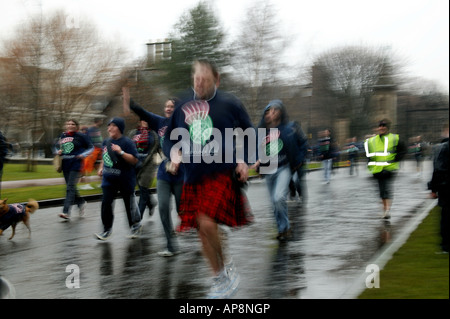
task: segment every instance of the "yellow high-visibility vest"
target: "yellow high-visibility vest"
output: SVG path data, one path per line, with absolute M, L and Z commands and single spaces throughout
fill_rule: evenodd
M 373 137 L 366 140 L 364 144 L 366 155 L 369 159 L 368 168 L 373 174 L 381 172 L 382 170 L 386 170 L 390 171 L 399 169 L 399 163 L 394 161 L 396 156 L 396 151 L 398 143 L 399 138 L 398 134 L 389 133 L 389 134 L 383 136 L 377 135 Z

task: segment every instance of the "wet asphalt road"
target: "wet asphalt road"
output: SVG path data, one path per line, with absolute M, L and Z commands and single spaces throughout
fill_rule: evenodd
M 306 177 L 308 197 L 307 203 L 289 202 L 289 213 L 294 236 L 288 243 L 280 243 L 275 239 L 277 232 L 264 180 L 252 180 L 247 192 L 255 217 L 255 224 L 244 228 L 227 231 L 227 250 L 232 257 L 240 275 L 240 288 L 233 298 L 246 299 L 292 298 L 303 299 L 328 299 L 341 298 L 360 276 L 377 251 L 394 241 L 398 233 L 417 215 L 417 211 L 428 204 L 426 184 L 431 175 L 431 162 L 425 162 L 423 176 L 417 176 L 414 161 L 404 162 L 396 180 L 392 216 L 388 222 L 381 219 L 381 207 L 376 184 L 361 163 L 358 176 L 350 176 L 347 167 L 335 170 L 330 184 L 323 183 L 322 171 L 310 172 Z M 113 236 L 107 243 L 96 240 L 93 235 L 102 229 L 100 218 L 100 202 L 88 202 L 85 217 L 79 217 L 76 207 L 72 208 L 72 220 L 63 223 L 57 215 L 63 209 L 59 207 L 39 209 L 31 218 L 32 238 L 28 239 L 28 231 L 22 223 L 17 226 L 15 239 L 8 241 L 12 229 L 6 230 L 0 241 L 0 273 L 14 286 L 16 298 L 49 299 L 135 298 L 192 299 L 204 298 L 210 286 L 210 271 L 202 255 L 199 241 L 195 233 L 179 235 L 178 242 L 182 253 L 170 258 L 161 257 L 156 254 L 165 248 L 165 241 L 157 207 L 152 217 L 145 212 L 143 234 L 137 239 L 129 239 L 126 218 L 121 200 L 116 200 Z M 173 209 L 173 221 L 177 223 L 177 216 Z

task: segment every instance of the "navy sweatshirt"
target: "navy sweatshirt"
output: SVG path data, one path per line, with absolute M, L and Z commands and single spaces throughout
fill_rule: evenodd
M 176 108 L 168 124 L 163 147 L 164 154 L 169 157 L 172 147 L 181 149 L 183 153 L 183 164 L 185 168 L 185 183 L 195 183 L 205 176 L 211 176 L 215 173 L 228 171 L 236 168 L 236 144 L 230 136 L 230 132 L 237 128 L 244 130 L 250 129 L 256 137 L 255 131 L 248 114 L 242 103 L 233 95 L 218 90 L 211 100 L 194 100 L 192 90 L 187 99 L 182 100 Z M 254 150 L 246 148 L 243 152 L 245 160 L 251 157 Z M 172 132 L 175 136 L 171 138 Z

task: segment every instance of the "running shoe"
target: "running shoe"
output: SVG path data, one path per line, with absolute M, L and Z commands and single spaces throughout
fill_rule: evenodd
M 165 251 L 161 251 L 157 253 L 159 256 L 164 257 L 171 257 L 179 253 L 177 252 L 179 251 L 172 252 L 168 250 L 163 250 Z
M 228 275 L 226 270 L 220 273 L 219 275 L 213 278 L 213 284 L 207 296 L 208 299 L 225 299 L 229 298 L 233 296 L 237 290 L 237 287 L 239 283 L 237 276 L 231 279 Z
M 64 213 L 60 213 L 58 216 L 65 220 L 70 220 L 70 216 L 69 215 Z
M 83 217 L 85 214 L 85 208 L 87 203 L 86 202 L 86 201 L 82 203 L 79 207 L 79 213 L 80 217 Z
M 93 235 L 95 235 L 97 239 L 104 241 L 105 241 L 109 238 L 111 237 L 112 233 L 112 232 L 110 229 L 109 231 L 105 231 L 101 233 L 97 233 Z
M 142 230 L 142 224 L 140 224 L 136 226 L 134 224 L 132 227 L 130 233 L 128 236 L 128 238 L 135 239 L 133 238 L 138 238 Z

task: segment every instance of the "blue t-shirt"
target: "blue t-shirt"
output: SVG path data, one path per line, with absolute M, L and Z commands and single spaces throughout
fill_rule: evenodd
M 65 132 L 60 136 L 59 143 L 59 147 L 62 151 L 62 171 L 80 171 L 82 167 L 82 158 L 76 157 L 80 155 L 85 157 L 91 153 L 94 149 L 91 141 L 88 136 L 79 132 L 70 133 Z
M 111 150 L 111 146 L 109 145 L 114 144 L 119 145 L 124 152 L 132 155 L 138 159 L 138 153 L 134 141 L 125 136 L 122 136 L 118 139 L 113 139 L 109 138 L 103 141 L 102 149 L 103 151 L 103 170 L 102 187 L 115 186 L 120 185 L 120 187 L 133 192 L 136 185 L 136 179 L 135 166 L 125 161 L 120 154 Z M 108 147 L 111 151 L 108 152 Z
M 218 90 L 211 100 L 194 100 L 192 93 L 178 105 L 169 121 L 163 146 L 164 154 L 169 157 L 172 147 L 181 145 L 180 141 L 186 142 L 181 148 L 184 155 L 183 164 L 185 168 L 185 183 L 195 183 L 205 176 L 212 176 L 212 174 L 231 170 L 236 167 L 236 145 L 233 138 L 229 139 L 229 131 L 240 128 L 243 132 L 249 129 L 256 133 L 244 106 L 235 96 Z M 175 135 L 182 130 L 184 135 L 174 139 L 170 138 L 172 131 Z M 244 148 L 244 155 L 246 159 L 249 150 Z
M 160 116 L 145 110 L 131 99 L 130 100 L 130 109 L 138 115 L 140 119 L 146 121 L 151 129 L 157 133 L 161 147 L 163 145 L 165 137 L 165 133 L 170 119 L 165 117 Z M 175 175 L 167 172 L 165 167 L 168 160 L 164 159 L 160 164 L 158 168 L 157 177 L 158 180 L 164 180 L 168 182 L 173 183 L 182 182 L 184 177 L 184 169 L 183 165 L 181 165 L 177 174 Z

